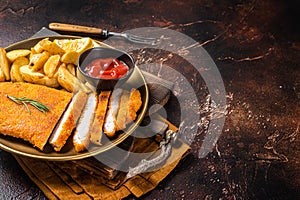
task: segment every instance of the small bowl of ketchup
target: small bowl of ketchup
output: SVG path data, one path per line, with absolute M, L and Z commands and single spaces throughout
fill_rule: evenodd
M 89 83 L 97 89 L 97 91 L 106 90 L 111 90 L 117 85 L 121 85 L 129 78 L 133 71 L 135 66 L 133 59 L 129 54 L 123 51 L 111 48 L 101 47 L 96 47 L 85 51 L 79 56 L 78 65 L 79 71 L 86 80 Z

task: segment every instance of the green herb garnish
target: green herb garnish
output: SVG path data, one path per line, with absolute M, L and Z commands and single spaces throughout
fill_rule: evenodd
M 29 99 L 25 97 L 20 98 L 7 95 L 6 94 L 7 98 L 8 98 L 13 101 L 17 104 L 21 105 L 22 103 L 26 108 L 28 113 L 31 114 L 30 110 L 28 106 L 28 104 L 32 105 L 34 107 L 45 114 L 45 113 L 47 113 L 45 112 L 50 110 L 49 107 L 48 107 L 40 102 L 35 100 Z

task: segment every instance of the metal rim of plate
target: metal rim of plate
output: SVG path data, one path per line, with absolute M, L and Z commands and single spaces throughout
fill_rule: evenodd
M 108 150 L 122 143 L 127 138 L 132 134 L 142 121 L 147 111 L 148 104 L 149 100 L 149 90 L 144 77 L 140 69 L 136 66 L 132 77 L 136 80 L 142 85 L 139 89 L 141 93 L 143 103 L 137 118 L 133 124 L 132 124 L 122 133 L 115 139 L 111 140 L 109 143 L 99 147 L 94 147 L 85 152 L 79 153 L 75 152 L 74 147 L 72 150 L 65 152 L 55 152 L 52 148 L 52 151 L 48 152 L 41 151 L 36 148 L 28 142 L 18 138 L 14 138 L 10 136 L 0 135 L 0 148 L 8 152 L 19 155 L 34 158 L 45 160 L 54 161 L 58 161 L 77 160 L 95 156 Z M 51 41 L 55 39 L 77 39 L 83 37 L 64 35 L 59 35 L 57 36 L 44 36 L 40 37 L 32 38 L 15 43 L 5 48 L 7 52 L 8 51 L 16 49 L 24 48 L 29 49 L 40 40 L 48 37 Z M 105 44 L 98 41 L 92 40 L 102 46 L 113 48 L 110 46 Z M 130 79 L 128 85 L 135 85 L 134 80 L 130 84 Z M 47 145 L 50 146 L 48 143 L 47 141 Z

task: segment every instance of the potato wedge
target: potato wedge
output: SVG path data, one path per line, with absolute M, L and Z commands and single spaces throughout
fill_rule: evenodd
M 45 75 L 46 75 L 50 78 L 54 77 L 55 74 L 58 69 L 60 62 L 60 55 L 53 55 L 49 57 L 49 58 L 44 65 L 44 71 Z
M 5 76 L 1 68 L 0 69 L 0 82 L 4 82 L 5 80 Z
M 57 54 L 62 55 L 66 52 L 56 44 L 54 42 L 47 40 L 43 39 L 45 40 L 41 40 L 39 43 L 40 47 L 44 50 L 49 52 L 49 53 L 53 55 Z
M 88 89 L 92 91 L 97 92 L 97 88 L 89 83 L 90 82 L 85 82 L 84 84 Z
M 20 72 L 20 67 L 26 65 L 30 64 L 29 63 L 29 59 L 25 57 L 19 57 L 12 63 L 11 67 L 10 72 L 11 81 L 16 82 L 22 82 L 24 81 Z
M 40 70 L 41 69 L 43 69 L 44 65 L 48 59 L 49 57 L 49 53 L 45 52 L 41 53 L 35 54 L 33 54 L 30 60 L 30 64 L 29 65 L 31 66 L 32 70 L 36 72 Z
M 33 53 L 34 51 L 34 54 L 38 53 L 42 53 L 44 50 L 41 45 L 42 42 L 43 44 L 43 41 L 49 41 L 49 38 L 45 38 L 45 39 L 39 41 L 31 50 Z
M 45 75 L 39 72 L 36 72 L 31 69 L 29 65 L 25 65 L 20 67 L 20 72 L 22 77 L 24 81 L 32 83 L 36 82 L 35 81 L 35 80 L 43 78 Z
M 87 93 L 91 92 L 92 91 L 88 88 L 78 79 L 68 71 L 66 66 L 67 65 L 63 64 L 59 67 L 58 74 L 58 75 L 57 79 L 60 85 L 65 89 L 70 92 L 74 92 L 74 93 L 80 90 L 81 90 Z
M 9 61 L 6 55 L 6 50 L 4 48 L 0 48 L 0 68 L 1 68 L 3 73 L 5 77 L 5 80 L 10 80 L 10 66 Z
M 92 39 L 88 37 L 82 37 L 84 38 L 72 39 L 56 39 L 52 41 L 55 43 L 67 52 L 74 51 L 80 54 L 81 53 L 86 50 L 94 47 L 94 44 Z
M 25 65 L 20 67 L 20 72 L 22 77 L 24 81 L 31 83 L 43 85 L 50 87 L 54 87 L 55 88 L 59 87 L 59 82 L 58 84 L 57 78 L 50 78 L 46 76 L 42 73 L 33 71 L 30 67 L 29 65 Z
M 31 51 L 27 49 L 16 49 L 18 50 L 14 50 L 7 52 L 7 54 L 6 55 L 8 59 L 11 63 L 14 62 L 17 58 L 21 57 L 25 57 L 31 53 Z
M 78 53 L 74 51 L 69 51 L 71 52 L 67 52 L 62 56 L 61 61 L 67 64 L 69 64 L 69 63 L 77 65 L 79 55 Z
M 76 69 L 74 65 L 70 63 L 66 65 L 66 66 L 68 70 L 72 75 L 76 76 Z
M 33 56 L 34 55 L 39 53 L 35 51 L 34 48 L 31 48 L 31 51 L 29 55 L 29 60 L 31 60 Z M 40 53 L 41 53 L 41 52 L 40 51 Z
M 78 67 L 76 67 L 76 75 L 79 80 L 83 83 L 85 84 L 86 82 L 85 78 L 82 74 L 82 72 L 81 74 Z
M 41 79 L 39 84 L 40 84 L 50 87 L 54 88 L 58 88 L 60 85 L 57 78 L 54 77 L 50 78 L 47 76 L 46 76 Z

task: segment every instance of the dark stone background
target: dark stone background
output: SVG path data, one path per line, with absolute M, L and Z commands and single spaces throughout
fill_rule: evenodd
M 150 26 L 168 28 L 188 35 L 204 47 L 214 60 L 223 78 L 227 95 L 227 110 L 225 126 L 214 150 L 204 158 L 198 158 L 198 153 L 205 130 L 200 128 L 192 145 L 192 152 L 179 165 L 156 189 L 146 195 L 141 199 L 281 199 L 300 199 L 300 152 L 299 141 L 300 111 L 299 107 L 300 91 L 300 28 L 299 24 L 300 6 L 298 1 L 269 0 L 261 1 L 254 0 L 240 1 L 195 0 L 185 1 L 174 0 L 170 1 L 118 0 L 120 1 L 42 0 L 28 1 L 12 0 L 10 1 L 0 1 L 0 46 L 4 47 L 30 37 L 44 26 L 47 27 L 49 22 L 63 22 L 107 28 L 112 31 L 123 31 L 135 28 Z M 29 179 L 11 155 L 0 149 L 0 199 L 45 199 L 44 195 Z M 158 61 L 164 59 L 165 63 L 182 72 L 188 77 L 194 73 L 189 67 L 182 68 L 183 62 L 168 58 L 168 53 L 150 52 L 146 54 L 135 54 L 136 59 L 149 56 Z M 172 109 L 176 101 L 174 95 L 166 108 L 169 113 L 168 118 L 178 126 L 179 122 L 178 113 Z M 199 88 L 198 99 L 204 102 L 203 81 L 199 79 L 193 81 Z M 168 72 L 164 72 L 164 77 L 168 77 Z

